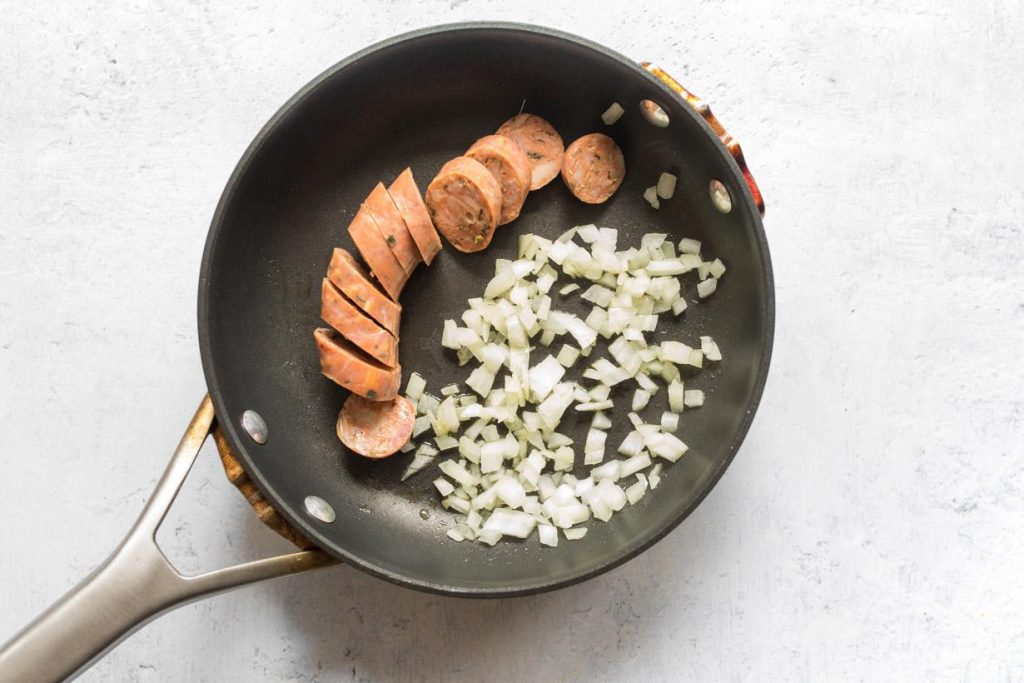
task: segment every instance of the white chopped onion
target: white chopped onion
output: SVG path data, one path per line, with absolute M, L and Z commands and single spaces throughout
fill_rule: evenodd
M 539 402 L 544 400 L 561 380 L 565 373 L 565 368 L 556 357 L 548 355 L 544 360 L 529 369 L 528 374 L 530 391 L 534 401 Z
M 484 531 L 493 531 L 508 536 L 519 538 L 527 538 L 536 526 L 536 520 L 527 513 L 507 508 L 498 508 L 491 513 L 483 527 Z
M 701 368 L 704 359 L 719 360 L 722 354 L 711 337 L 702 337 L 699 349 L 671 339 L 651 346 L 645 333 L 656 333 L 662 314 L 679 315 L 687 308 L 679 276 L 696 271 L 700 298 L 726 270 L 720 259 L 703 261 L 697 240 L 683 239 L 677 245 L 658 232 L 642 236 L 639 246 L 617 251 L 618 230 L 588 224 L 569 229 L 554 241 L 527 233 L 518 237 L 518 260 L 497 259 L 483 297 L 470 298 L 459 327 L 455 320 L 445 320 L 441 344 L 455 352 L 460 364 L 472 364 L 465 385 L 474 393 L 460 396 L 458 383 L 441 389 L 442 400 L 427 394 L 425 380 L 414 372 L 405 390 L 418 407 L 413 431 L 418 437 L 432 427 L 437 448 L 421 442 L 403 479 L 432 464 L 439 451 L 459 452 L 437 465 L 445 476 L 433 481 L 445 508 L 459 515 L 449 537 L 493 545 L 505 536 L 525 538 L 536 529 L 543 546 L 557 545 L 559 527 L 570 538 L 581 538 L 587 529 L 575 527 L 593 517 L 605 521 L 627 504 L 635 504 L 660 481 L 661 464 L 651 466 L 652 456 L 675 462 L 688 450 L 675 435 L 683 407 L 694 407 L 697 394 L 684 389 L 678 366 Z M 633 428 L 616 449 L 627 459 L 605 461 L 607 434 L 613 426 L 611 388 L 632 377 L 637 383 L 629 416 Z M 579 298 L 593 305 L 585 319 L 557 308 L 548 293 L 562 275 L 589 281 Z M 584 443 L 576 447 L 571 438 L 557 430 L 568 407 L 594 414 Z M 668 384 L 668 407 L 657 424 L 645 424 L 638 414 L 659 393 L 659 378 Z M 672 197 L 676 178 L 663 173 L 650 195 L 654 202 Z M 594 354 L 582 377 L 595 382 L 588 387 L 566 380 L 566 369 Z M 568 335 L 577 346 L 563 343 L 556 353 L 532 353 L 563 335 Z M 575 477 L 576 448 L 582 448 L 585 472 Z M 575 282 L 557 289 L 563 297 L 581 289 Z M 596 345 L 600 337 L 608 340 L 606 353 Z M 636 482 L 615 483 L 636 474 Z
M 647 391 L 643 389 L 637 389 L 634 393 L 631 407 L 632 411 L 637 412 L 643 410 L 647 405 L 652 395 Z
M 406 389 L 405 395 L 414 402 L 417 402 L 422 395 L 426 387 L 426 381 L 422 376 L 415 372 L 410 374 Z
M 571 540 L 573 541 L 582 539 L 587 533 L 588 529 L 584 526 L 579 528 L 567 528 L 562 530 L 567 540 Z
M 668 401 L 671 411 L 679 413 L 684 411 L 684 383 L 679 380 L 674 380 L 669 383 L 668 390 Z
M 647 487 L 647 482 L 643 480 L 638 480 L 637 482 L 626 488 L 625 494 L 630 505 L 635 505 L 645 495 Z
M 452 449 L 458 447 L 459 443 L 458 440 L 453 437 L 448 435 L 436 436 L 434 440 L 437 447 L 438 451 L 443 451 Z
M 703 390 L 686 390 L 684 393 L 684 403 L 686 407 L 699 407 L 703 405 L 705 397 Z
M 595 465 L 601 463 L 604 459 L 604 452 L 607 433 L 599 429 L 591 428 L 588 432 L 584 449 L 584 465 Z
M 621 462 L 619 472 L 619 477 L 623 478 L 636 473 L 645 468 L 651 466 L 651 458 L 646 452 L 643 452 L 630 458 L 625 461 Z
M 643 196 L 644 200 L 647 201 L 652 208 L 657 209 L 660 207 L 660 202 L 657 193 L 657 186 L 652 186 L 644 189 Z
M 721 361 L 722 357 L 721 352 L 716 342 L 709 336 L 701 336 L 701 349 L 706 359 L 710 361 Z
M 621 118 L 624 113 L 624 109 L 618 102 L 614 102 L 602 113 L 601 118 L 605 125 L 613 125 Z
M 713 278 L 700 281 L 697 286 L 697 291 L 700 298 L 707 298 L 716 291 L 718 280 Z
M 654 455 L 673 462 L 677 461 L 688 449 L 685 443 L 673 435 L 659 431 L 645 436 L 644 439 L 648 449 Z
M 538 524 L 537 528 L 538 532 L 539 542 L 543 545 L 551 547 L 556 547 L 558 544 L 558 533 L 557 528 L 548 524 Z
M 660 174 L 656 187 L 656 193 L 659 198 L 664 199 L 670 199 L 673 197 L 677 181 L 677 177 L 675 175 L 665 172 Z
M 433 484 L 442 497 L 447 497 L 455 491 L 455 486 L 441 476 L 433 481 Z

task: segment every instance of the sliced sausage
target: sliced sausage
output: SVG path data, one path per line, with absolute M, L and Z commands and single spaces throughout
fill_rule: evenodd
M 470 147 L 465 156 L 476 160 L 486 167 L 500 184 L 502 195 L 502 201 L 499 225 L 507 224 L 518 217 L 530 188 L 532 180 L 532 168 L 525 152 L 514 139 L 501 135 L 490 135 L 479 139 Z
M 391 197 L 382 183 L 378 182 L 366 199 L 364 205 L 369 211 L 378 229 L 384 238 L 392 252 L 407 274 L 411 274 L 422 259 L 403 218 Z
M 563 179 L 571 192 L 584 203 L 599 204 L 605 202 L 615 193 L 622 183 L 625 175 L 625 164 L 621 150 L 611 138 L 601 133 L 594 133 L 584 136 L 573 142 L 566 151 L 561 172 Z
M 388 188 L 388 192 L 400 212 L 424 262 L 429 265 L 442 247 L 441 241 L 434 227 L 410 168 L 406 168 Z
M 508 120 L 499 127 L 495 134 L 509 137 L 519 144 L 527 156 L 532 168 L 530 190 L 536 190 L 546 185 L 557 176 L 562 166 L 564 151 L 564 144 L 562 138 L 548 121 L 534 114 L 522 113 Z
M 500 217 L 501 203 L 501 191 L 499 183 L 483 165 L 472 159 L 464 156 L 453 159 L 443 166 L 426 191 L 425 202 L 435 226 L 459 251 L 474 252 L 484 249 L 490 242 Z
M 399 334 L 399 326 L 402 307 L 387 296 L 370 280 L 369 276 L 348 251 L 335 247 L 327 272 L 328 278 L 347 298 L 397 338 Z
M 321 315 L 323 320 L 359 348 L 388 367 L 398 366 L 397 339 L 358 308 L 328 279 L 324 278 L 322 282 Z
M 385 458 L 395 453 L 410 439 L 416 415 L 415 405 L 404 396 L 395 396 L 391 401 L 371 401 L 352 393 L 346 400 L 339 414 L 336 429 L 338 437 L 349 449 L 366 457 L 374 459 Z
M 313 333 L 318 350 L 322 372 L 324 376 L 354 393 L 374 401 L 388 401 L 397 395 L 401 379 L 401 366 L 390 368 L 380 363 L 343 338 L 336 332 L 328 328 L 317 328 Z
M 378 230 L 365 204 L 358 212 L 348 227 L 348 231 L 360 253 L 374 275 L 391 298 L 396 302 L 408 278 L 408 274 L 401 265 Z

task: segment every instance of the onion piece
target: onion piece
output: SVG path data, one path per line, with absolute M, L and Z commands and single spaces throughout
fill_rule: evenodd
M 606 410 L 614 407 L 612 400 L 604 400 L 602 401 L 596 401 L 580 403 L 575 406 L 575 410 L 579 412 L 593 412 Z
M 700 298 L 707 298 L 716 291 L 718 279 L 711 278 L 699 282 L 697 286 L 697 291 Z
M 597 429 L 591 428 L 588 432 L 584 449 L 584 465 L 595 465 L 601 463 L 604 459 L 604 454 L 607 432 Z
M 679 413 L 668 411 L 664 411 L 660 420 L 660 425 L 663 430 L 667 432 L 673 432 L 678 431 Z
M 538 530 L 539 542 L 543 545 L 551 547 L 557 547 L 558 543 L 558 532 L 556 527 L 546 524 L 538 524 L 537 529 Z
M 703 405 L 705 397 L 703 390 L 686 390 L 684 393 L 684 403 L 686 407 L 699 407 Z
M 677 177 L 675 175 L 664 172 L 660 174 L 656 187 L 657 196 L 662 199 L 670 199 L 673 197 L 677 181 Z
M 632 411 L 637 412 L 643 410 L 647 405 L 652 395 L 647 391 L 643 389 L 637 389 L 634 393 L 631 407 Z
M 587 533 L 588 529 L 584 526 L 579 528 L 571 528 L 563 529 L 563 533 L 567 540 L 573 541 L 582 539 Z
M 722 357 L 721 352 L 716 342 L 709 336 L 701 336 L 701 349 L 706 359 L 710 361 L 721 361 Z
M 625 492 L 627 500 L 630 505 L 635 505 L 646 493 L 647 485 L 647 481 L 639 481 L 626 488 Z
M 422 376 L 415 372 L 410 374 L 406 389 L 405 395 L 414 402 L 417 402 L 422 395 L 426 387 L 426 381 Z
M 668 401 L 671 411 L 679 413 L 684 411 L 684 383 L 679 380 L 675 380 L 669 383 L 668 390 Z
M 624 113 L 624 109 L 618 102 L 614 102 L 602 113 L 601 117 L 604 124 L 609 126 L 614 124 L 621 118 Z
M 643 199 L 649 203 L 652 208 L 657 209 L 660 207 L 660 202 L 657 193 L 657 186 L 652 186 L 645 189 L 643 193 Z
M 688 449 L 685 443 L 673 435 L 659 431 L 644 437 L 645 444 L 651 453 L 655 456 L 663 458 L 672 462 L 676 462 Z
M 651 489 L 656 489 L 661 480 L 660 474 L 662 470 L 662 464 L 659 463 L 654 465 L 654 466 L 647 475 Z
M 442 477 L 439 477 L 433 481 L 433 484 L 442 497 L 447 497 L 455 491 L 455 486 L 446 479 Z
M 544 360 L 528 370 L 528 377 L 529 387 L 533 402 L 540 402 L 544 400 L 561 380 L 565 373 L 565 367 L 554 356 L 548 355 Z

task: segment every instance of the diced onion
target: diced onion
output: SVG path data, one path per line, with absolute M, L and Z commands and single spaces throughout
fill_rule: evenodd
M 700 298 L 707 298 L 716 291 L 718 279 L 711 278 L 699 282 L 697 286 L 697 291 Z
M 664 172 L 660 174 L 656 187 L 657 196 L 662 199 L 670 199 L 673 197 L 677 181 L 677 177 L 672 174 Z
M 469 299 L 460 321 L 445 320 L 441 340 L 470 371 L 464 383 L 473 394 L 460 395 L 459 383 L 441 388 L 441 399 L 426 393 L 425 379 L 412 372 L 405 391 L 418 407 L 412 431 L 417 438 L 432 427 L 433 442 L 403 445 L 404 453 L 416 448 L 403 479 L 433 464 L 439 451 L 447 452 L 434 483 L 445 509 L 459 515 L 448 537 L 493 545 L 504 537 L 525 538 L 536 530 L 543 546 L 557 546 L 559 528 L 570 538 L 581 538 L 587 529 L 576 527 L 593 517 L 605 521 L 628 504 L 635 504 L 660 482 L 661 464 L 651 466 L 654 456 L 675 462 L 687 452 L 687 445 L 675 436 L 681 411 L 703 403 L 703 392 L 684 389 L 679 366 L 702 367 L 705 357 L 709 362 L 721 360 L 721 351 L 711 337 L 704 336 L 698 349 L 672 338 L 651 345 L 646 333 L 657 333 L 662 314 L 680 315 L 687 307 L 679 277 L 696 270 L 699 298 L 709 296 L 726 269 L 720 259 L 702 260 L 700 242 L 686 238 L 675 244 L 659 233 L 643 235 L 639 247 L 617 250 L 619 231 L 593 224 L 570 229 L 553 241 L 529 233 L 518 237 L 518 260 L 497 259 L 483 296 Z M 632 377 L 636 383 L 628 416 L 633 428 L 616 448 L 625 459 L 605 461 L 607 435 L 613 427 L 612 388 Z M 562 275 L 588 280 L 579 298 L 593 305 L 584 319 L 557 307 L 549 293 Z M 594 414 L 584 442 L 578 445 L 558 429 L 568 408 Z M 659 392 L 659 381 L 666 382 L 668 409 L 657 424 L 646 424 L 639 415 Z M 673 196 L 677 178 L 666 172 L 644 196 L 655 206 Z M 583 370 L 584 385 L 565 378 L 582 356 L 591 364 Z M 580 284 L 570 282 L 556 290 L 564 297 L 580 290 Z M 565 334 L 557 352 L 539 352 Z M 575 477 L 578 450 L 582 450 L 582 473 Z M 608 340 L 606 352 L 597 346 L 600 337 Z
M 645 189 L 643 195 L 644 200 L 648 202 L 652 208 L 657 209 L 660 207 L 660 202 L 657 193 L 657 186 L 652 186 Z
M 605 111 L 601 116 L 602 120 L 605 125 L 612 125 L 616 123 L 624 113 L 624 108 L 617 102 L 613 102 Z
M 652 395 L 647 391 L 643 389 L 637 389 L 634 393 L 631 407 L 632 411 L 637 412 L 643 410 L 647 405 Z
M 446 497 L 455 491 L 455 486 L 446 479 L 439 477 L 433 481 L 433 484 L 442 497 Z

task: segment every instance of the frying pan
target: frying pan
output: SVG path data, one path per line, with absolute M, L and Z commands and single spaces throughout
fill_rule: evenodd
M 429 28 L 384 41 L 337 64 L 302 89 L 261 129 L 232 174 L 212 221 L 201 268 L 198 298 L 199 341 L 208 391 L 136 525 L 106 563 L 0 650 L 0 679 L 53 680 L 75 675 L 147 620 L 185 602 L 252 582 L 343 562 L 404 586 L 447 595 L 490 597 L 525 595 L 562 587 L 595 576 L 635 556 L 674 528 L 698 505 L 728 466 L 748 430 L 766 380 L 774 328 L 774 293 L 769 255 L 760 215 L 764 204 L 737 145 L 703 103 L 654 66 L 641 65 L 589 41 L 544 28 L 511 24 L 477 23 Z M 714 335 L 726 360 L 692 381 L 709 396 L 703 409 L 682 414 L 680 431 L 691 451 L 667 469 L 660 489 L 604 524 L 593 523 L 585 539 L 546 549 L 533 540 L 497 544 L 454 543 L 444 536 L 452 517 L 438 507 L 429 472 L 399 483 L 407 455 L 374 462 L 347 452 L 334 434 L 335 419 L 347 393 L 321 376 L 310 331 L 319 324 L 319 284 L 334 246 L 350 246 L 344 229 L 372 185 L 410 165 L 422 188 L 444 163 L 524 107 L 554 123 L 567 142 L 595 130 L 608 130 L 624 150 L 627 172 L 622 189 L 604 205 L 586 205 L 572 198 L 559 179 L 530 195 L 520 219 L 500 229 L 486 252 L 465 255 L 447 246 L 432 266 L 418 268 L 403 294 L 401 366 L 420 373 L 434 389 L 466 376 L 439 344 L 444 318 L 456 318 L 493 273 L 494 259 L 514 257 L 517 236 L 527 230 L 551 238 L 572 225 L 594 223 L 618 228 L 621 249 L 650 231 L 697 238 L 729 267 L 714 296 L 684 313 L 682 324 L 663 334 L 693 341 L 699 333 Z M 215 422 L 266 501 L 318 548 L 189 577 L 179 574 L 157 548 L 153 536 Z M 640 197 L 664 170 L 679 176 L 676 195 L 655 212 Z M 615 100 L 628 112 L 613 128 L 605 129 L 599 115 Z M 623 414 L 609 433 L 609 443 L 619 443 L 627 431 Z M 569 419 L 562 429 L 578 437 L 586 424 Z

